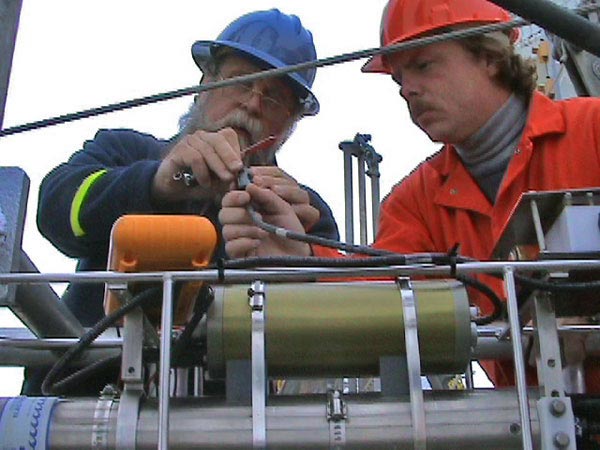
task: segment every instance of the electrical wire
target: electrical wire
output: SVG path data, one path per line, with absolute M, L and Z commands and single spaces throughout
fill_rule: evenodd
M 516 281 L 524 286 L 535 289 L 553 292 L 579 292 L 583 291 L 596 290 L 600 289 L 600 280 L 580 282 L 560 282 L 560 283 L 538 279 L 517 274 L 515 274 L 514 277 Z
M 77 374 L 81 372 L 90 373 L 84 368 L 66 378 L 57 382 L 55 381 L 64 371 L 72 360 L 79 356 L 100 334 L 131 311 L 145 302 L 154 298 L 162 292 L 162 288 L 150 288 L 136 295 L 127 303 L 117 310 L 104 317 L 81 337 L 78 342 L 68 349 L 54 365 L 47 374 L 42 384 L 41 388 L 43 395 L 51 395 L 61 393 L 60 389 L 66 389 L 66 379 L 73 381 L 81 378 Z M 105 367 L 102 363 L 106 363 L 107 359 L 93 363 Z
M 487 325 L 501 318 L 505 309 L 504 303 L 490 287 L 473 277 L 461 274 L 456 274 L 455 278 L 462 283 L 475 289 L 482 293 L 485 297 L 489 299 L 492 305 L 493 309 L 492 313 L 486 316 L 482 316 L 478 317 L 473 320 L 476 325 Z
M 347 258 L 337 258 L 317 257 L 313 256 L 307 257 L 285 256 L 252 257 L 231 259 L 223 262 L 223 268 L 228 269 L 240 269 L 258 267 L 348 267 L 377 267 L 399 265 L 397 266 L 422 264 L 447 265 L 450 263 L 450 257 L 445 253 L 426 253 L 404 254 L 393 253 L 389 255 Z M 475 259 L 459 256 L 455 259 L 460 263 L 465 262 L 474 262 Z M 337 241 L 326 240 L 328 244 L 339 245 Z M 362 253 L 362 247 L 360 251 Z
M 339 266 L 357 266 L 404 265 L 412 259 L 412 263 L 451 264 L 470 261 L 474 259 L 459 256 L 452 253 L 438 253 L 407 255 L 384 251 L 384 255 L 378 254 L 370 258 L 347 259 L 331 258 L 316 258 L 312 257 L 302 258 L 271 257 L 267 258 L 248 258 L 229 261 L 229 266 L 225 263 L 225 267 L 244 267 L 244 264 L 260 263 L 276 265 L 282 263 L 289 265 L 296 264 L 301 267 L 312 265 L 341 267 Z M 300 234 L 286 229 L 269 224 L 263 221 L 250 204 L 246 208 L 256 226 L 270 233 L 281 237 L 308 243 L 316 243 L 327 247 L 366 254 L 370 254 L 365 250 L 377 250 L 370 247 L 344 244 L 334 240 Z M 457 274 L 452 270 L 452 276 L 460 282 L 481 292 L 491 302 L 493 309 L 492 314 L 475 318 L 474 322 L 478 325 L 486 325 L 502 317 L 504 310 L 504 305 L 502 301 L 490 287 L 473 277 L 461 274 Z

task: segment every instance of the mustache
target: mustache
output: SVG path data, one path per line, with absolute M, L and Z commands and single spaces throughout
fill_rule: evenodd
M 264 131 L 263 123 L 259 120 L 249 115 L 244 111 L 240 110 L 236 110 L 217 122 L 218 128 L 216 129 L 221 129 L 227 127 L 237 128 L 245 130 L 250 137 L 250 141 L 247 145 L 253 144 L 262 138 Z

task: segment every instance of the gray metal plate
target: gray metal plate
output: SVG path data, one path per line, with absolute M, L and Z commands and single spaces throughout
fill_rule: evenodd
M 7 273 L 19 270 L 22 240 L 29 187 L 29 178 L 22 169 L 15 167 L 0 167 L 0 273 Z M 0 285 L 0 306 L 12 306 L 14 301 L 16 285 Z

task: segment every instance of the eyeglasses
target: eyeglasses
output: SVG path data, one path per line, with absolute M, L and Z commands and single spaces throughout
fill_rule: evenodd
M 254 94 L 260 95 L 262 102 L 262 106 L 265 114 L 271 117 L 290 117 L 295 106 L 291 100 L 291 96 L 287 94 L 284 90 L 276 87 L 266 88 L 266 92 L 255 89 L 254 85 L 256 80 L 238 82 L 234 84 L 220 88 L 220 91 L 225 95 L 234 98 L 241 103 L 245 103 L 251 99 Z M 219 81 L 223 81 L 229 78 L 220 74 L 216 76 Z

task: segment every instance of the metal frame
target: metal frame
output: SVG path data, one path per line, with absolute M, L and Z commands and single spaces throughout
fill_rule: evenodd
M 600 268 L 600 260 L 569 260 L 565 261 L 464 263 L 456 267 L 457 273 L 503 273 L 508 296 L 509 322 L 512 349 L 515 359 L 521 435 L 523 440 L 523 448 L 533 448 L 530 420 L 531 408 L 524 375 L 525 371 L 522 348 L 522 327 L 519 323 L 514 282 L 514 272 L 521 270 L 587 270 Z M 176 272 L 125 274 L 105 272 L 66 274 L 0 274 L 0 283 L 8 284 L 21 283 L 42 283 L 60 281 L 96 282 L 102 280 L 117 284 L 135 281 L 161 280 L 163 284 L 163 308 L 162 327 L 168 331 L 172 325 L 171 308 L 173 282 L 181 280 L 199 280 L 217 282 L 219 274 L 214 269 L 195 272 Z M 226 273 L 226 282 L 235 283 L 255 281 L 251 310 L 253 315 L 265 288 L 256 279 L 264 281 L 301 280 L 313 279 L 317 276 L 347 276 L 368 274 L 393 277 L 424 275 L 441 275 L 449 273 L 450 268 L 443 266 L 398 266 L 400 267 L 336 269 L 314 268 L 300 271 L 296 269 L 260 270 L 231 270 Z M 537 404 L 543 442 L 559 443 L 574 442 L 574 437 L 568 427 L 558 436 L 554 431 L 557 423 L 571 425 L 573 416 L 570 403 L 559 388 L 553 387 L 550 393 L 559 390 L 561 405 L 556 406 L 556 398 L 548 397 L 548 392 L 541 392 L 542 397 Z M 167 449 L 169 440 L 169 413 L 170 333 L 161 333 L 160 357 L 159 424 L 159 448 Z M 536 327 L 525 329 L 525 333 L 537 333 L 541 343 L 557 337 L 556 326 L 552 327 L 552 320 L 543 298 L 536 300 Z M 401 291 L 406 317 L 410 324 L 411 311 L 409 290 L 406 283 Z M 424 410 L 415 406 L 414 396 L 417 391 L 413 384 L 411 391 L 413 398 L 413 423 L 418 425 L 424 416 Z M 264 370 L 264 362 L 259 350 L 256 356 L 256 365 L 253 370 L 257 377 L 266 380 L 266 375 L 259 375 L 261 363 Z M 263 382 L 253 383 L 253 393 L 266 401 Z M 261 433 L 264 429 L 266 443 L 266 428 L 259 424 L 255 429 L 255 447 L 261 447 Z M 423 434 L 415 429 L 414 448 L 423 448 Z M 415 339 L 417 330 L 407 327 L 407 340 Z M 260 320 L 254 321 L 258 338 L 264 340 L 264 334 L 259 331 Z M 597 327 L 587 327 L 586 332 L 598 332 Z M 260 407 L 260 403 L 253 402 L 253 409 Z M 559 416 L 555 415 L 556 410 L 563 411 Z M 540 354 L 546 351 L 543 343 Z M 143 334 L 135 338 L 141 341 Z M 130 404 L 130 412 L 135 408 Z M 416 373 L 413 365 L 412 373 Z M 550 350 L 556 353 L 556 348 Z M 266 414 L 261 417 L 266 420 Z M 258 387 L 263 386 L 262 392 Z M 136 415 L 131 413 L 130 418 Z

